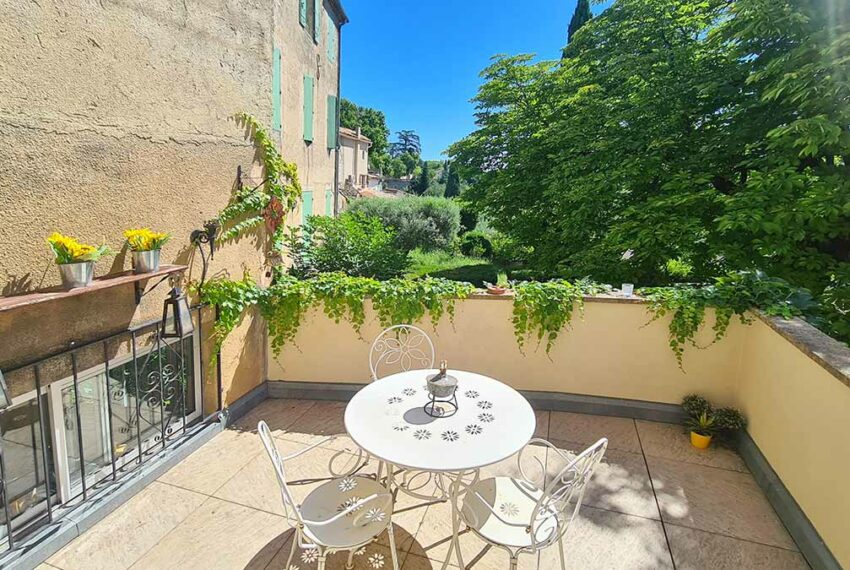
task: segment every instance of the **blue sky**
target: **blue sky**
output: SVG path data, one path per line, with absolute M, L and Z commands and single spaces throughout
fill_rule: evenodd
M 397 130 L 413 129 L 421 136 L 424 159 L 440 159 L 445 148 L 474 129 L 473 107 L 468 101 L 476 94 L 480 81 L 479 74 L 494 54 L 536 53 L 541 58 L 556 59 L 566 41 L 566 31 L 576 0 L 341 0 L 351 21 L 343 30 L 342 96 L 358 104 L 379 109 L 386 114 L 392 141 Z M 594 5 L 593 12 L 598 13 L 603 7 Z

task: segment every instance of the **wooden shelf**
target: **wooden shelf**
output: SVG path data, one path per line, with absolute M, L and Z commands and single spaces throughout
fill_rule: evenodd
M 45 302 L 70 298 L 129 284 L 135 285 L 137 303 L 146 282 L 151 279 L 159 278 L 163 279 L 167 276 L 185 271 L 188 266 L 178 265 L 162 265 L 158 271 L 142 274 L 136 274 L 130 271 L 100 277 L 95 279 L 90 286 L 66 290 L 59 288 L 55 288 L 39 292 L 7 297 L 0 297 L 0 313 L 18 308 L 34 305 Z

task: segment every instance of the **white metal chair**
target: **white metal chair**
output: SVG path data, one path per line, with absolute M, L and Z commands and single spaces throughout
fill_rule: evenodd
M 285 568 L 291 568 L 296 546 L 314 553 L 318 562 L 318 570 L 325 570 L 327 556 L 340 551 L 349 551 L 346 569 L 353 569 L 353 557 L 357 550 L 369 544 L 386 529 L 388 533 L 392 560 L 394 570 L 399 570 L 395 543 L 392 519 L 394 502 L 392 494 L 378 482 L 367 477 L 349 476 L 330 480 L 311 491 L 300 505 L 295 503 L 287 484 L 285 463 L 334 438 L 327 438 L 290 455 L 281 458 L 266 422 L 259 421 L 258 432 L 274 467 L 287 520 L 294 522 L 296 532 Z
M 552 452 L 567 463 L 548 483 L 545 466 L 538 480 L 529 476 L 523 468 L 522 458 L 527 446 L 518 455 L 517 461 L 522 479 L 499 477 L 480 480 L 466 490 L 460 515 L 468 527 L 486 542 L 509 552 L 511 570 L 516 570 L 519 553 L 535 553 L 558 542 L 561 568 L 565 570 L 563 536 L 580 508 L 586 486 L 606 450 L 608 442 L 604 437 L 573 459 L 547 441 L 535 438 L 529 443 L 544 445 Z
M 433 342 L 423 330 L 412 325 L 403 324 L 390 327 L 381 332 L 371 346 L 369 356 L 372 381 L 379 379 L 379 370 L 383 367 L 393 367 L 398 371 L 408 371 L 412 369 L 430 369 L 434 367 L 435 353 Z
M 414 369 L 433 369 L 435 362 L 435 349 L 432 341 L 425 331 L 413 325 L 403 324 L 388 327 L 377 336 L 370 349 L 369 360 L 372 382 L 388 374 L 378 374 L 382 367 L 390 368 L 392 372 L 407 371 Z M 425 500 L 437 499 L 446 500 L 448 495 L 444 488 L 444 483 L 439 474 L 420 472 L 403 471 L 398 487 L 412 496 Z M 432 480 L 437 482 L 439 495 L 435 496 L 418 493 L 413 489 L 414 486 L 425 487 Z M 377 476 L 380 480 L 385 462 L 379 462 Z

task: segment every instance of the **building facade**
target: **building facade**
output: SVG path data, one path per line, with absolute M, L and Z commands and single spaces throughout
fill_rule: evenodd
M 359 128 L 355 130 L 342 127 L 339 131 L 340 135 L 340 184 L 349 185 L 359 192 L 370 187 L 368 166 L 369 162 L 369 152 L 372 142 L 369 138 L 363 135 Z
M 217 314 L 210 308 L 193 308 L 194 328 L 182 338 L 158 344 L 155 333 L 171 283 L 187 289 L 202 278 L 250 276 L 260 284 L 268 283 L 271 254 L 267 230 L 259 226 L 240 239 L 219 243 L 207 269 L 189 236 L 228 205 L 239 183 L 255 186 L 263 181 L 257 150 L 235 115 L 245 111 L 267 126 L 284 159 L 296 163 L 305 195 L 286 221 L 297 226 L 310 214 L 333 214 L 337 195 L 340 32 L 347 18 L 338 0 L 142 0 L 83 2 L 0 0 L 0 156 L 0 364 L 13 402 L 0 416 L 6 460 L 7 510 L 0 508 L 0 552 L 25 540 L 30 527 L 50 516 L 52 508 L 78 498 L 105 476 L 113 477 L 195 419 L 228 407 L 266 380 L 265 325 L 256 315 L 248 314 L 220 348 L 212 332 Z M 59 273 L 44 239 L 55 231 L 95 244 L 106 243 L 115 253 L 95 265 L 99 286 L 70 295 L 38 296 L 59 284 Z M 170 273 L 147 280 L 131 280 L 131 257 L 124 244 L 123 230 L 142 226 L 172 234 L 162 253 L 162 264 L 175 267 Z M 183 394 L 165 399 L 166 386 L 179 354 L 176 382 Z M 180 415 L 172 424 L 165 418 L 176 408 L 179 401 Z

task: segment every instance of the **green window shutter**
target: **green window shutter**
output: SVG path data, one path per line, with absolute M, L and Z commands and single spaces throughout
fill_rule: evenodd
M 327 54 L 328 60 L 332 63 L 336 61 L 337 51 L 337 31 L 336 26 L 332 18 L 328 14 L 327 19 Z
M 337 97 L 333 95 L 328 95 L 327 100 L 327 149 L 335 149 L 337 146 L 338 131 L 337 108 Z
M 325 216 L 333 216 L 333 190 L 329 189 L 325 191 Z
M 307 23 L 307 0 L 299 0 L 299 20 L 302 27 L 306 27 Z
M 313 142 L 313 128 L 314 106 L 314 77 L 305 74 L 304 79 L 304 114 L 304 132 L 303 139 L 308 142 Z
M 313 195 L 311 190 L 307 190 L 302 193 L 302 201 L 301 222 L 302 226 L 307 220 L 307 218 L 313 214 Z
M 279 48 L 274 48 L 273 53 L 272 86 L 272 128 L 275 130 L 282 130 L 281 91 L 281 52 Z
M 314 0 L 314 8 L 315 12 L 314 19 L 314 39 L 315 43 L 320 44 L 320 39 L 322 7 L 322 0 Z

